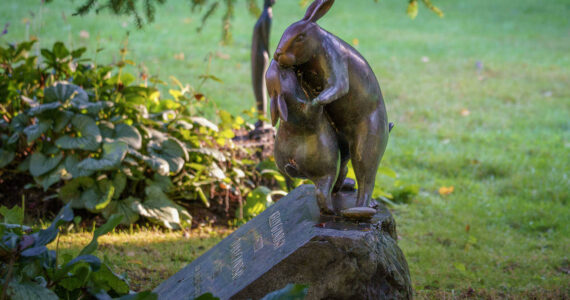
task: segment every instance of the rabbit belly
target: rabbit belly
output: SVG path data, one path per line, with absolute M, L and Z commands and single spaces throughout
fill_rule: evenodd
M 277 137 L 275 143 L 275 158 L 278 168 L 283 172 L 292 177 L 301 178 L 307 178 L 312 180 L 328 176 L 336 176 L 339 155 L 338 144 L 332 128 L 328 130 L 308 134 L 289 131 L 287 133 L 281 126 L 277 133 Z

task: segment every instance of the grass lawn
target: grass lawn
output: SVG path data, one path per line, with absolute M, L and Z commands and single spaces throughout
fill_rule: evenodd
M 405 15 L 406 1 L 359 1 L 337 1 L 320 25 L 351 43 L 369 60 L 379 79 L 387 104 L 390 120 L 396 123 L 382 164 L 397 171 L 399 181 L 420 186 L 420 192 L 411 202 L 393 207 L 401 239 L 399 243 L 407 258 L 418 298 L 461 296 L 528 298 L 570 297 L 570 81 L 570 5 L 565 0 L 537 1 L 473 1 L 433 0 L 447 14 L 442 20 L 420 5 L 420 14 L 414 22 Z M 226 110 L 237 113 L 254 105 L 249 74 L 249 42 L 254 19 L 238 6 L 234 23 L 234 44 L 225 47 L 219 44 L 221 11 L 216 14 L 200 36 L 195 31 L 201 17 L 191 13 L 186 1 L 171 0 L 157 10 L 157 21 L 143 30 L 137 31 L 129 18 L 113 16 L 103 13 L 82 18 L 70 17 L 74 6 L 67 0 L 40 7 L 38 0 L 13 0 L 0 3 L 0 22 L 10 22 L 9 33 L 0 39 L 9 42 L 22 40 L 26 35 L 25 21 L 30 20 L 28 34 L 38 37 L 42 48 L 59 39 L 75 46 L 89 46 L 88 56 L 95 57 L 95 48 L 105 48 L 96 56 L 99 62 L 118 61 L 121 44 L 129 30 L 129 57 L 140 64 L 132 69 L 167 79 L 170 74 L 198 88 Z M 220 240 L 220 236 L 183 238 L 181 233 L 162 234 L 142 232 L 132 235 L 116 234 L 104 239 L 101 252 L 120 272 L 128 270 L 138 290 L 151 288 Z M 273 47 L 286 27 L 305 13 L 295 1 L 278 1 L 274 9 Z M 86 235 L 74 234 L 63 238 L 59 248 L 75 252 Z M 222 79 L 222 84 L 211 82 L 199 87 L 198 75 L 208 72 Z M 377 185 L 389 191 L 395 188 L 393 180 L 379 175 Z M 88 33 L 88 38 L 79 37 L 82 30 Z

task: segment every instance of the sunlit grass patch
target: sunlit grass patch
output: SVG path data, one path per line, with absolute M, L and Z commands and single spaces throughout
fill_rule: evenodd
M 177 232 L 143 228 L 130 233 L 122 231 L 108 234 L 99 238 L 99 248 L 95 255 L 103 259 L 112 269 L 115 273 L 125 274 L 130 282 L 131 289 L 138 291 L 152 289 L 215 245 L 232 231 L 221 228 L 202 227 L 191 231 Z M 86 244 L 91 240 L 92 234 L 87 232 L 63 234 L 58 241 L 49 245 L 52 250 L 59 248 L 59 255 L 77 255 Z

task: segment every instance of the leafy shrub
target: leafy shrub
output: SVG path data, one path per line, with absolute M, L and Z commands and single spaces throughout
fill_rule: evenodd
M 0 299 L 98 299 L 116 297 L 120 299 L 156 299 L 156 295 L 149 292 L 145 292 L 138 294 L 130 294 L 128 283 L 124 278 L 113 273 L 110 268 L 97 257 L 92 254 L 98 247 L 97 238 L 111 231 L 120 223 L 122 216 L 116 215 L 110 217 L 107 223 L 95 230 L 92 241 L 81 251 L 77 257 L 67 256 L 59 257 L 57 251 L 49 250 L 46 246 L 55 240 L 58 236 L 60 227 L 73 220 L 73 210 L 67 204 L 60 212 L 51 225 L 45 229 L 36 230 L 20 225 L 23 220 L 23 209 L 16 206 L 9 210 L 4 207 L 0 209 L 4 219 L 0 226 L 0 289 Z M 5 221 L 18 221 L 18 224 L 10 224 Z
M 0 121 L 0 168 L 10 168 L 18 172 L 30 172 L 37 184 L 47 191 L 57 192 L 60 199 L 72 207 L 100 213 L 106 218 L 114 214 L 123 215 L 122 223 L 133 223 L 142 216 L 167 228 L 180 228 L 192 218 L 180 204 L 198 200 L 209 206 L 212 190 L 221 189 L 236 195 L 240 200 L 256 187 L 256 174 L 254 161 L 237 159 L 241 150 L 231 142 L 235 131 L 245 124 L 245 120 L 218 109 L 219 125 L 203 117 L 206 98 L 173 78 L 178 87 L 169 91 L 171 99 L 162 99 L 156 86 L 161 80 L 149 78 L 155 85 L 135 84 L 135 77 L 124 70 L 125 64 L 134 64 L 125 58 L 125 49 L 121 61 L 111 66 L 98 66 L 82 58 L 85 48 L 70 51 L 59 41 L 50 49 L 41 49 L 43 63 L 37 64 L 38 58 L 28 53 L 35 41 L 0 48 L 0 64 L 3 72 L 0 76 L 0 109 L 4 118 Z M 204 79 L 214 77 L 208 74 Z

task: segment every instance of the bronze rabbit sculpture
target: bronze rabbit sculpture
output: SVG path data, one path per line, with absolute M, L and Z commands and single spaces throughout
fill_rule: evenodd
M 300 85 L 294 70 L 282 68 L 272 60 L 266 74 L 266 83 L 270 98 L 270 109 L 272 123 L 274 127 L 280 117 L 281 121 L 275 137 L 274 151 L 275 161 L 281 171 L 291 177 L 302 178 L 308 178 L 316 184 L 316 194 L 317 202 L 322 213 L 333 214 L 331 195 L 332 189 L 338 174 L 339 151 L 336 134 L 325 114 L 322 106 L 311 105 L 310 99 Z
M 340 190 L 346 178 L 348 162 L 351 158 L 358 185 L 356 207 L 369 206 L 374 187 L 377 170 L 385 150 L 392 125 L 388 123 L 385 105 L 378 81 L 367 61 L 352 47 L 337 37 L 323 29 L 315 23 L 333 6 L 334 0 L 316 0 L 309 6 L 303 19 L 290 25 L 285 31 L 274 54 L 274 59 L 281 67 L 294 69 L 298 74 L 303 88 L 312 95 L 316 95 L 310 105 L 323 106 L 331 121 L 332 125 L 336 130 L 341 159 L 340 172 L 334 187 L 334 192 Z
M 275 0 L 264 0 L 264 8 L 259 18 L 254 27 L 252 38 L 251 62 L 252 72 L 252 84 L 258 112 L 261 116 L 265 116 L 267 111 L 266 91 L 265 89 L 264 74 L 270 60 L 269 51 L 270 32 L 272 20 L 272 7 L 275 3 Z M 256 127 L 260 127 L 264 124 L 261 121 L 256 123 Z

